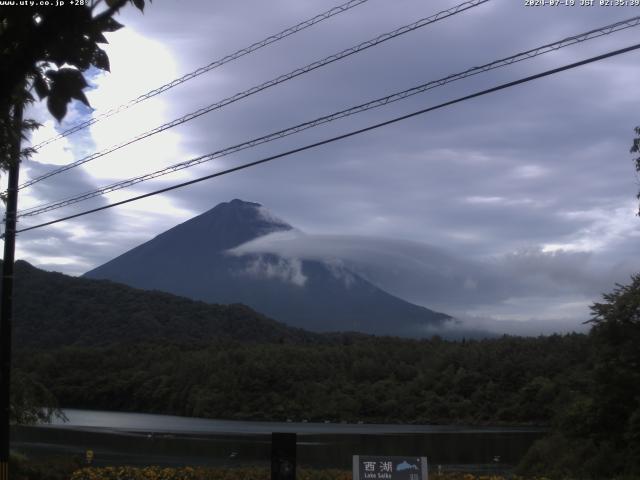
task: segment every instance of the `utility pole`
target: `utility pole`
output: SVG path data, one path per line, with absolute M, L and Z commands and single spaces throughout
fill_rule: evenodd
M 16 220 L 18 192 L 23 109 L 18 100 L 14 106 L 14 116 L 15 139 L 12 148 L 12 156 L 8 171 L 8 184 L 6 204 L 4 243 L 4 252 L 2 268 L 2 285 L 0 311 L 0 480 L 9 480 L 10 422 L 10 386 L 12 327 L 12 306 Z

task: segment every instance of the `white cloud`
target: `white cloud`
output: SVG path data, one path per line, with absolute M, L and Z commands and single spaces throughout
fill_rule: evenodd
M 265 222 L 270 223 L 277 225 L 286 225 L 287 223 L 282 219 L 270 212 L 267 208 L 261 206 L 257 208 L 257 212 L 259 215 Z
M 489 318 L 498 321 L 527 322 L 548 322 L 549 328 L 556 319 L 563 325 L 569 323 L 578 325 L 589 317 L 589 305 L 598 300 L 601 294 L 633 272 L 633 267 L 613 269 L 593 252 L 545 251 L 540 247 L 532 247 L 481 260 L 471 260 L 432 246 L 398 239 L 329 235 L 310 235 L 294 231 L 269 234 L 235 248 L 228 252 L 234 255 L 275 255 L 282 259 L 316 260 L 359 274 L 384 289 L 410 301 L 457 316 Z
M 295 285 L 299 287 L 304 287 L 308 279 L 304 274 L 302 270 L 302 262 L 298 259 L 283 258 L 273 259 L 269 259 L 259 256 L 251 260 L 245 269 L 234 273 L 238 275 L 246 275 L 259 278 L 276 279 Z
M 581 210 L 561 212 L 560 215 L 568 219 L 578 219 L 588 221 L 588 226 L 573 233 L 569 241 L 565 243 L 557 243 L 544 245 L 543 250 L 548 251 L 564 250 L 571 251 L 596 251 L 606 249 L 625 239 L 637 237 L 640 233 L 638 218 L 634 215 L 637 211 L 637 202 L 629 201 L 622 205 L 615 205 L 610 208 L 594 208 L 586 210 Z
M 548 169 L 543 167 L 539 165 L 522 165 L 513 169 L 513 173 L 512 173 L 515 178 L 526 179 L 534 179 L 542 177 L 548 174 Z

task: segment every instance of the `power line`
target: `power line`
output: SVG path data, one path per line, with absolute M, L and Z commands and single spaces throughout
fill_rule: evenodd
M 72 127 L 55 136 L 48 139 L 33 147 L 37 150 L 55 141 L 68 136 L 98 122 L 121 112 L 133 106 L 214 69 L 258 50 L 332 17 L 364 3 L 370 0 L 350 0 L 344 3 L 284 30 L 236 51 L 182 76 L 131 100 Z
M 399 92 L 291 127 L 198 157 L 149 173 L 105 186 L 95 190 L 54 202 L 32 207 L 18 212 L 18 217 L 34 216 L 43 213 L 61 208 L 121 189 L 177 171 L 188 168 L 281 138 L 342 118 L 386 105 L 452 82 L 521 61 L 525 60 L 578 43 L 632 27 L 640 24 L 640 15 L 632 18 L 592 30 L 532 49 L 480 66 L 470 68 L 460 73 L 454 74 Z
M 491 0 L 468 0 L 456 6 L 397 29 L 334 54 L 261 84 L 210 105 L 197 110 L 172 121 L 164 124 L 130 139 L 95 153 L 21 184 L 20 189 L 28 187 L 43 180 L 118 150 L 131 144 L 199 117 L 214 110 L 221 108 L 269 88 L 334 62 L 365 50 L 374 46 L 456 14 L 478 6 Z
M 18 230 L 15 233 L 21 233 L 58 223 L 146 198 L 194 184 L 255 166 L 341 140 L 395 123 L 439 109 L 478 97 L 565 71 L 635 50 L 640 49 L 640 43 L 634 45 L 546 71 L 506 83 L 427 108 L 337 136 L 271 156 L 189 181 L 167 187 L 111 204 L 88 210 L 79 213 Z

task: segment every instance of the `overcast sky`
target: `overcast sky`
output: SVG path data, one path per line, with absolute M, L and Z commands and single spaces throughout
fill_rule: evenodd
M 338 258 L 382 287 L 406 299 L 449 313 L 477 326 L 530 333 L 583 329 L 589 305 L 640 269 L 640 219 L 636 216 L 638 183 L 629 151 L 638 117 L 640 53 L 634 52 L 478 98 L 342 141 L 173 192 L 19 235 L 16 256 L 44 269 L 82 274 L 177 224 L 233 198 L 257 202 L 304 233 L 284 238 L 266 238 L 245 248 L 252 251 L 270 251 L 297 258 Z M 640 7 L 525 6 L 523 0 L 492 1 L 319 69 L 21 191 L 20 209 L 56 200 L 163 167 L 388 94 L 639 14 Z M 131 6 L 118 18 L 127 27 L 109 36 L 110 74 L 93 72 L 88 96 L 96 114 L 339 4 L 337 0 L 248 0 L 228 2 L 186 0 L 155 2 L 142 15 Z M 188 82 L 95 126 L 45 147 L 23 166 L 21 181 L 30 178 L 346 48 L 460 3 L 455 1 L 373 0 Z M 502 83 L 636 43 L 640 26 L 438 88 L 424 94 L 71 207 L 20 221 L 24 227 L 197 177 L 401 115 Z M 31 113 L 45 124 L 33 138 L 35 144 L 93 114 L 90 110 L 75 104 L 61 126 L 52 121 L 40 104 Z

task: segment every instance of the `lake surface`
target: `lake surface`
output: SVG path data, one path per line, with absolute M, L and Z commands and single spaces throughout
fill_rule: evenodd
M 427 456 L 432 470 L 442 464 L 443 470 L 506 471 L 520 460 L 532 443 L 544 433 L 540 430 L 520 428 L 445 426 L 267 422 L 215 420 L 174 416 L 79 410 L 64 410 L 69 422 L 38 426 L 15 426 L 12 430 L 12 448 L 34 457 L 58 454 L 83 455 L 88 448 L 94 451 L 94 465 L 157 465 L 170 466 L 193 465 L 227 466 L 268 465 L 270 461 L 270 433 L 275 432 L 298 432 L 297 452 L 299 465 L 320 468 L 337 468 L 350 469 L 352 455 L 392 455 Z

